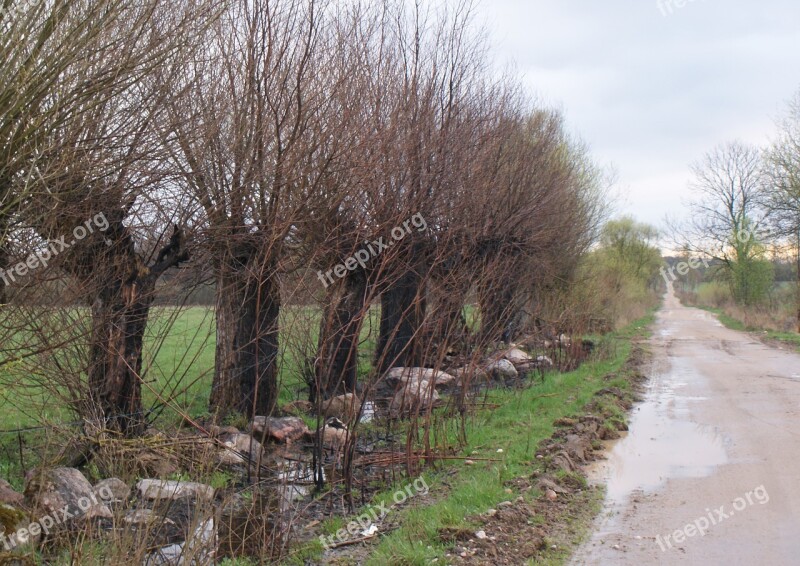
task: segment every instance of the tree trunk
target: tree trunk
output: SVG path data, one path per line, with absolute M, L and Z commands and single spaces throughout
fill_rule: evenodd
M 90 350 L 89 383 L 95 403 L 101 410 L 107 428 L 119 431 L 128 436 L 134 436 L 143 433 L 145 422 L 142 405 L 141 380 L 143 338 L 153 297 L 154 281 L 139 282 L 135 280 L 104 288 L 92 305 L 92 333 Z
M 469 279 L 465 277 L 463 281 L 456 280 L 446 282 L 442 281 L 436 288 L 433 296 L 434 302 L 430 318 L 431 322 L 430 326 L 433 339 L 437 344 L 448 346 L 464 340 L 467 334 L 467 323 L 464 313 L 464 308 L 470 284 Z
M 211 411 L 221 414 L 236 410 L 250 417 L 256 415 L 271 415 L 277 398 L 277 362 L 278 358 L 280 298 L 278 282 L 273 269 L 261 270 L 262 276 L 254 275 L 250 268 L 253 263 L 248 257 L 246 262 L 233 262 L 217 276 L 216 325 L 217 330 L 215 371 L 210 401 Z
M 321 322 L 317 356 L 315 366 L 315 381 L 310 386 L 310 401 L 315 403 L 320 394 L 324 400 L 341 393 L 355 392 L 357 383 L 358 369 L 358 342 L 364 319 L 368 311 L 367 299 L 367 277 L 361 270 L 347 275 L 338 285 L 329 288 L 329 299 Z
M 420 343 L 420 332 L 425 312 L 426 299 L 423 279 L 418 270 L 407 270 L 398 277 L 389 288 L 381 294 L 381 316 L 378 343 L 375 356 L 377 368 L 381 374 L 393 367 L 420 366 L 424 355 Z
M 800 333 L 800 231 L 797 235 L 796 250 L 796 264 L 797 274 L 796 278 L 797 284 L 796 294 L 797 318 L 797 323 L 798 333 Z
M 498 281 L 492 280 L 482 285 L 479 294 L 479 300 L 481 311 L 481 339 L 484 344 L 488 344 L 513 339 L 515 314 L 517 310 L 513 304 L 513 287 L 506 281 Z
M 70 266 L 74 273 L 82 278 L 86 287 L 96 289 L 91 302 L 92 330 L 88 376 L 91 395 L 107 427 L 130 436 L 141 434 L 146 424 L 142 408 L 141 379 L 143 340 L 157 280 L 166 270 L 188 259 L 188 255 L 183 248 L 183 236 L 177 225 L 169 242 L 160 252 L 154 266 L 146 267 L 136 253 L 134 243 L 127 229 L 120 222 L 115 227 L 116 237 L 112 247 L 107 248 L 101 243 L 87 246 Z

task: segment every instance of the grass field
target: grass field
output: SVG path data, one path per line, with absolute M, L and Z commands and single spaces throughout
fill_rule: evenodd
M 143 396 L 146 408 L 158 407 L 158 419 L 163 422 L 179 418 L 179 410 L 197 416 L 206 413 L 214 369 L 216 332 L 213 308 L 190 307 L 185 309 L 157 308 L 152 309 L 144 346 Z M 313 354 L 317 344 L 321 312 L 317 308 L 296 306 L 282 308 L 280 346 L 280 388 L 279 405 L 304 396 L 302 374 L 303 358 Z M 63 408 L 49 403 L 44 390 L 32 392 L 30 387 L 5 387 L 0 392 L 0 430 L 7 430 L 35 426 L 44 422 L 55 423 L 73 421 L 77 417 Z M 360 373 L 364 375 L 370 371 L 379 317 L 379 307 L 373 307 L 370 312 L 362 333 L 359 354 Z M 13 365 L 0 370 L 4 383 L 26 384 L 26 376 Z

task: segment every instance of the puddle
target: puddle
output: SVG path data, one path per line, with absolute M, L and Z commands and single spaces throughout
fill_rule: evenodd
M 644 401 L 634 409 L 629 424 L 630 432 L 621 439 L 609 443 L 607 447 L 607 459 L 596 464 L 588 469 L 591 481 L 607 483 L 607 503 L 614 505 L 624 503 L 632 492 L 639 490 L 647 492 L 655 490 L 669 478 L 704 477 L 712 474 L 717 467 L 727 461 L 724 440 L 715 429 L 699 425 L 689 420 L 691 404 L 703 402 L 707 398 L 681 393 L 687 386 L 687 382 L 702 379 L 682 359 L 671 359 L 672 366 L 667 373 L 656 377 Z

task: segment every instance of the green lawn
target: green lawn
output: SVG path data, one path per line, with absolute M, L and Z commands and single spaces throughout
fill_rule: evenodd
M 159 419 L 165 422 L 179 418 L 179 411 L 188 411 L 193 417 L 206 412 L 214 370 L 215 348 L 215 329 L 214 310 L 206 307 L 179 308 L 153 308 L 147 330 L 144 349 L 143 394 L 145 406 L 159 409 Z M 303 397 L 305 385 L 302 378 L 303 357 L 313 355 L 317 344 L 320 320 L 320 310 L 314 307 L 291 306 L 282 308 L 280 346 L 280 388 L 279 405 Z M 0 369 L 3 382 L 18 385 L 0 389 L 0 431 L 35 426 L 44 423 L 72 422 L 77 416 L 55 402 L 49 403 L 44 388 L 36 387 L 25 374 L 25 364 L 12 363 Z M 359 355 L 359 365 L 361 376 L 370 372 L 379 318 L 379 307 L 371 309 L 362 333 Z

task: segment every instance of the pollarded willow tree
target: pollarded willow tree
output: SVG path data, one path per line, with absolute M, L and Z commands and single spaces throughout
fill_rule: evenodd
M 233 409 L 248 414 L 271 414 L 277 395 L 281 298 L 280 277 L 289 267 L 299 234 L 308 222 L 312 203 L 329 199 L 325 175 L 341 142 L 337 136 L 348 117 L 341 109 L 341 98 L 334 95 L 346 70 L 336 65 L 335 42 L 323 27 L 324 16 L 320 4 L 313 0 L 259 0 L 247 3 L 231 2 L 203 39 L 202 48 L 188 64 L 179 94 L 170 102 L 170 117 L 162 135 L 185 191 L 199 206 L 198 215 L 202 242 L 216 282 L 216 364 L 210 400 L 212 410 L 223 413 Z
M 132 225 L 142 202 L 155 196 L 166 175 L 159 167 L 157 136 L 151 125 L 158 120 L 166 90 L 153 79 L 156 69 L 162 74 L 173 68 L 195 32 L 213 13 L 213 4 L 197 10 L 191 3 L 150 0 L 133 5 L 125 2 L 45 2 L 33 5 L 23 23 L 37 22 L 42 31 L 27 38 L 18 37 L 28 70 L 38 70 L 51 81 L 30 87 L 44 89 L 42 93 L 22 91 L 30 99 L 32 118 L 22 114 L 15 133 L 29 129 L 27 139 L 20 133 L 23 159 L 12 184 L 19 205 L 12 216 L 18 228 L 34 232 L 33 247 L 24 252 L 51 250 L 49 266 L 44 262 L 22 287 L 35 286 L 55 275 L 67 289 L 65 303 L 91 306 L 91 320 L 82 372 L 88 376 L 85 392 L 73 395 L 76 411 L 103 427 L 134 435 L 145 427 L 141 398 L 142 343 L 157 280 L 163 273 L 187 258 L 181 232 L 177 227 L 168 235 L 169 220 L 150 218 L 148 224 L 162 224 L 161 242 L 154 238 L 148 251 Z M 48 343 L 83 343 L 81 324 L 76 320 L 74 325 L 50 324 L 51 333 L 37 332 Z M 81 390 L 78 377 L 62 384 L 66 389 Z M 58 348 L 50 357 L 57 367 Z M 46 316 L 35 325 L 53 323 Z M 52 67 L 58 70 L 51 78 L 48 73 Z

